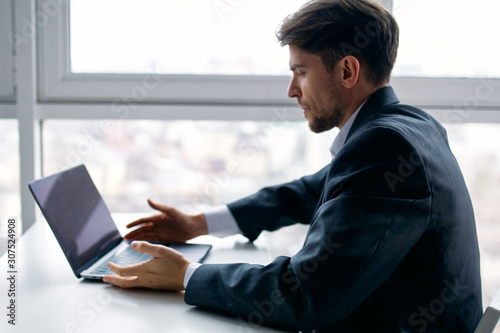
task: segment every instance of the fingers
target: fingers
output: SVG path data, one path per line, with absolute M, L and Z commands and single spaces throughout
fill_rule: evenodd
M 126 267 L 121 267 L 109 261 L 108 266 L 116 275 L 109 275 L 103 277 L 103 281 L 122 288 L 127 288 L 140 287 L 139 278 L 138 274 L 140 274 L 137 265 Z
M 108 262 L 108 267 L 116 274 L 121 277 L 128 277 L 139 276 L 148 272 L 147 265 L 150 260 L 143 262 L 134 265 L 122 267 L 112 262 Z M 136 251 L 142 253 L 146 253 L 151 255 L 156 258 L 160 258 L 164 256 L 164 252 L 163 252 L 166 247 L 159 245 L 155 245 L 145 242 L 132 242 L 131 247 Z
M 159 258 L 164 256 L 165 254 L 165 250 L 169 250 L 165 246 L 153 244 L 146 242 L 138 241 L 134 241 L 136 242 L 132 242 L 131 247 L 136 251 L 142 253 L 146 253 L 151 255 L 156 258 Z M 133 267 L 135 266 L 131 266 L 129 267 Z
M 127 224 L 127 228 L 131 228 L 140 225 L 150 223 L 154 223 L 165 219 L 166 218 L 165 214 L 156 214 L 158 215 L 154 215 L 147 217 L 142 218 Z
M 124 236 L 124 239 L 129 240 L 143 240 L 154 241 L 157 239 L 153 239 L 147 236 L 151 235 L 151 234 L 141 229 L 137 229 L 129 233 Z
M 172 208 L 172 207 L 155 203 L 151 199 L 147 199 L 150 206 L 154 209 L 162 212 L 163 214 L 158 214 L 151 216 L 142 218 L 132 222 L 127 225 L 127 228 L 131 228 L 136 226 L 150 222 L 155 222 L 166 219 L 168 217 L 164 214 L 173 209 Z
M 137 276 L 129 277 L 123 277 L 116 275 L 108 275 L 110 276 L 105 276 L 103 279 L 104 282 L 109 283 L 118 287 L 124 288 L 128 288 L 139 287 L 138 281 L 138 277 Z
M 174 260 L 175 261 L 186 261 L 185 257 L 179 252 L 169 247 L 162 245 L 153 244 L 146 242 L 138 241 L 134 241 L 131 245 L 132 249 L 138 252 L 142 253 L 146 253 L 152 255 L 155 259 L 160 258 L 166 258 L 170 261 Z M 133 265 L 129 267 L 134 267 Z M 148 261 L 144 263 L 148 263 Z
M 148 202 L 150 206 L 154 209 L 162 212 L 168 215 L 168 213 L 172 211 L 173 209 L 173 207 L 161 204 L 159 204 L 154 202 L 150 199 L 148 199 Z
M 135 277 L 139 275 L 144 270 L 141 266 L 141 264 L 138 264 L 130 266 L 121 267 L 112 262 L 108 262 L 108 267 L 116 274 L 121 277 Z
M 111 262 L 107 264 L 116 275 L 109 275 L 104 277 L 103 281 L 123 288 L 142 287 L 156 289 L 176 290 L 176 291 L 184 289 L 183 283 L 186 270 L 190 263 L 184 258 L 182 254 L 172 249 L 159 245 L 150 244 L 146 242 L 132 242 L 131 247 L 138 252 L 152 254 L 155 258 L 133 266 L 121 267 Z
M 139 278 L 140 271 L 136 265 L 127 267 L 121 267 L 109 261 L 108 266 L 116 275 L 109 275 L 103 277 L 103 281 L 122 288 L 127 288 L 140 287 Z
M 155 216 L 150 216 L 152 217 L 148 217 L 142 218 L 140 219 L 130 223 L 126 225 L 127 228 L 131 228 L 145 223 L 147 223 Z
M 130 232 L 123 237 L 126 239 L 149 240 L 159 240 L 153 224 L 152 223 L 148 223 Z

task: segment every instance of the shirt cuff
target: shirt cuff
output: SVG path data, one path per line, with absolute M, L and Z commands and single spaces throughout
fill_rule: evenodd
M 202 265 L 201 263 L 191 263 L 188 267 L 186 271 L 183 284 L 185 289 L 186 289 L 190 279 L 196 269 Z
M 226 205 L 222 205 L 213 208 L 205 212 L 208 234 L 213 235 L 219 237 L 223 237 L 236 234 L 241 234 L 242 232 L 232 214 L 229 209 Z

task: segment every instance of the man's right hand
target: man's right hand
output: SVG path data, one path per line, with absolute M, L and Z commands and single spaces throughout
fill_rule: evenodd
M 204 214 L 190 215 L 184 213 L 170 206 L 155 203 L 148 199 L 148 202 L 151 207 L 162 213 L 148 217 L 142 218 L 127 225 L 128 229 L 136 226 L 140 226 L 123 237 L 129 240 L 168 241 L 184 242 L 195 237 L 209 233 L 208 232 Z

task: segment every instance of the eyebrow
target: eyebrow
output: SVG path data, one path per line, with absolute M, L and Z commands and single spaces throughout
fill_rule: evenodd
M 298 68 L 305 68 L 306 66 L 300 64 L 296 64 L 290 67 L 291 72 L 292 71 L 294 71 Z

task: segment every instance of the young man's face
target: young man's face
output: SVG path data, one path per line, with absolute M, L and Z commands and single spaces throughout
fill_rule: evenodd
M 293 74 L 288 90 L 288 97 L 297 99 L 298 104 L 303 111 L 305 118 L 308 120 L 311 131 L 318 133 L 323 132 L 343 124 L 343 120 L 346 112 L 339 88 L 341 85 L 339 69 L 338 63 L 333 70 L 327 71 L 320 56 L 306 52 L 293 45 L 289 45 L 290 57 L 290 68 Z

